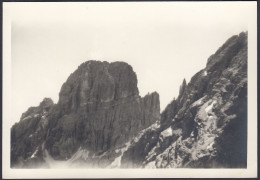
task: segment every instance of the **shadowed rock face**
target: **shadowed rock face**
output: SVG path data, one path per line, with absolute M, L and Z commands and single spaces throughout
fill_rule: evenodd
M 27 167 L 32 165 L 35 167 L 42 166 L 41 162 L 43 162 L 42 152 L 42 148 L 39 148 L 39 144 L 45 141 L 46 131 L 48 124 L 48 119 L 47 117 L 54 105 L 52 100 L 48 98 L 45 98 L 38 107 L 31 107 L 24 113 L 22 115 L 19 123 L 16 123 L 11 129 L 11 166 L 15 165 Z
M 161 121 L 160 128 L 155 129 L 145 132 L 138 142 L 131 145 L 122 157 L 123 167 L 169 168 L 180 167 L 205 168 L 222 168 L 246 168 L 247 156 L 247 33 L 241 33 L 240 35 L 232 37 L 225 42 L 223 46 L 219 48 L 217 52 L 208 59 L 206 68 L 200 71 L 193 76 L 188 84 L 184 81 L 180 88 L 179 96 L 171 102 L 161 114 Z
M 132 67 L 125 63 L 121 62 L 117 62 L 109 64 L 108 62 L 89 61 L 82 64 L 75 72 L 71 74 L 67 81 L 63 85 L 60 92 L 58 105 L 62 108 L 63 113 L 72 113 L 77 111 L 81 109 L 90 110 L 94 110 L 89 108 L 93 107 L 97 109 L 101 106 L 108 104 L 113 101 L 120 100 L 125 98 L 138 97 L 139 93 L 137 86 L 137 81 L 136 74 L 133 72 Z
M 116 62 L 112 63 L 95 61 L 87 61 L 78 67 L 76 71 L 72 73 L 63 85 L 59 94 L 59 99 L 58 103 L 54 105 L 51 100 L 44 100 L 39 107 L 35 107 L 29 108 L 27 112 L 23 114 L 21 120 L 12 127 L 12 165 L 19 163 L 26 167 L 26 162 L 30 163 L 34 158 L 41 162 L 45 149 L 55 160 L 64 160 L 68 159 L 80 148 L 87 149 L 91 155 L 98 155 L 112 149 L 116 148 L 129 140 L 141 130 L 147 127 L 160 118 L 159 96 L 156 92 L 141 98 L 137 87 L 137 80 L 136 75 L 131 66 L 123 62 Z M 22 141 L 18 141 L 19 137 Z M 40 114 L 36 116 L 36 113 Z

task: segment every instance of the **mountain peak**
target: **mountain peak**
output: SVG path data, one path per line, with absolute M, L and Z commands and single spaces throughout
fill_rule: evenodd
M 121 146 L 132 138 L 140 131 L 160 119 L 160 113 L 159 94 L 155 92 L 140 98 L 137 86 L 137 79 L 136 74 L 130 65 L 124 62 L 113 62 L 111 63 L 91 60 L 83 63 L 68 77 L 67 81 L 63 84 L 59 94 L 59 101 L 55 106 L 50 98 L 45 98 L 38 107 L 33 107 L 23 114 L 22 118 L 29 122 L 28 126 L 21 122 L 15 125 L 12 129 L 12 164 L 22 163 L 26 163 L 30 164 L 31 161 L 44 162 L 43 157 L 50 156 L 54 159 L 65 160 L 69 158 L 73 158 L 72 155 L 83 148 L 95 158 L 102 152 L 109 151 Z M 31 143 L 30 147 L 26 147 L 25 141 Z M 18 159 L 26 159 L 26 161 L 21 161 Z M 40 138 L 36 142 L 35 138 Z M 28 154 L 28 148 L 31 148 Z M 92 159 L 93 162 L 98 159 Z M 34 155 L 35 151 L 39 152 Z
M 76 71 L 70 75 L 68 79 L 62 86 L 61 90 L 59 94 L 59 100 L 58 104 L 64 107 L 64 110 L 68 112 L 73 111 L 77 111 L 81 107 L 83 107 L 90 103 L 102 102 L 106 102 L 132 96 L 138 96 L 139 92 L 137 86 L 137 79 L 136 75 L 131 66 L 126 63 L 122 62 L 115 62 L 111 63 L 91 60 L 93 61 L 88 61 L 80 65 Z

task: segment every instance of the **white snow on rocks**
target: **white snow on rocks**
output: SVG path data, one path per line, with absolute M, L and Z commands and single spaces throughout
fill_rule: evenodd
M 213 150 L 213 146 L 215 138 L 215 135 L 211 136 L 208 134 L 204 134 L 195 145 L 193 148 L 191 156 L 193 160 L 198 160 L 196 159 L 206 156 L 211 154 L 209 153 L 211 152 L 208 152 Z
M 182 129 L 175 129 L 177 130 L 173 130 L 172 133 L 174 135 L 178 135 L 178 136 L 182 135 Z
M 210 100 L 208 101 L 202 105 L 200 109 L 197 114 L 197 117 L 202 120 L 205 121 L 206 121 L 209 115 L 209 113 L 212 113 L 212 109 L 213 107 L 217 102 L 215 99 L 212 103 L 212 100 Z
M 213 110 L 214 106 L 215 105 L 221 100 L 216 97 L 212 98 L 214 99 L 210 99 L 201 106 L 195 118 L 195 122 L 197 123 L 198 127 L 198 140 L 193 146 L 191 155 L 191 159 L 193 160 L 197 160 L 197 159 L 202 157 L 211 155 L 211 152 L 214 151 L 213 144 L 214 146 L 215 139 L 217 136 L 216 131 L 217 133 L 217 117 Z
M 217 103 L 215 99 L 209 106 L 205 108 L 205 110 L 207 113 L 212 110 L 213 106 Z
M 198 106 L 202 105 L 203 101 L 207 96 L 205 96 L 196 101 L 190 106 L 192 107 Z
M 129 142 L 125 143 L 124 147 L 120 149 L 121 153 L 121 155 L 116 158 L 115 159 L 108 167 L 113 168 L 120 168 L 121 164 L 121 159 L 124 154 L 125 151 L 127 151 L 131 144 L 132 143 Z
M 168 137 L 173 135 L 173 132 L 171 127 L 168 128 L 161 132 L 160 136 L 164 137 L 162 138 Z
M 210 143 L 207 147 L 208 150 L 212 150 L 213 148 L 214 141 Z
M 111 164 L 109 167 L 112 168 L 119 168 L 121 165 L 121 161 L 122 155 L 121 155 L 116 158 L 115 159 Z
M 71 157 L 69 161 L 73 161 L 81 158 L 85 160 L 89 157 L 89 151 L 80 147 L 76 153 Z
M 156 154 L 155 150 L 160 146 L 158 141 L 157 144 L 157 145 L 151 149 L 147 156 L 144 158 L 148 161 L 155 156 L 156 156 Z
M 31 156 L 30 158 L 34 158 L 36 154 L 38 151 L 38 146 L 35 151 Z

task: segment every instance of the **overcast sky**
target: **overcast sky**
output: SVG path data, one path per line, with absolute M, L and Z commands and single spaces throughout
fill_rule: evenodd
M 140 95 L 143 96 L 150 92 L 156 91 L 160 94 L 161 112 L 173 98 L 178 96 L 179 88 L 184 78 L 189 82 L 190 78 L 201 69 L 205 67 L 208 57 L 212 54 L 231 36 L 247 30 L 249 19 L 252 15 L 249 7 L 240 2 L 229 3 L 225 2 L 217 3 L 166 2 L 110 3 L 8 3 L 8 14 L 12 20 L 11 36 L 12 90 L 12 123 L 19 121 L 21 114 L 31 106 L 38 106 L 45 96 L 53 99 L 56 104 L 58 100 L 58 95 L 61 87 L 71 73 L 82 63 L 88 60 L 98 60 L 111 62 L 116 61 L 125 61 L 132 66 L 137 75 Z

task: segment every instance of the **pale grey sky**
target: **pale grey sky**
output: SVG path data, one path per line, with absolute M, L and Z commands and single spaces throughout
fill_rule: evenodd
M 6 3 L 7 11 L 12 20 L 11 36 L 12 104 L 12 123 L 19 121 L 21 114 L 31 106 L 37 106 L 45 96 L 53 99 L 56 104 L 58 100 L 58 95 L 61 87 L 68 77 L 82 63 L 91 59 L 111 62 L 116 61 L 125 61 L 132 66 L 137 75 L 140 94 L 143 96 L 149 92 L 157 91 L 160 95 L 161 107 L 161 112 L 173 98 L 178 96 L 179 88 L 184 78 L 189 82 L 190 78 L 201 69 L 205 67 L 208 57 L 212 54 L 231 36 L 247 30 L 249 19 L 252 15 L 252 6 L 248 6 L 241 2 L 210 2 L 206 3 L 200 2 L 168 2 L 88 3 L 78 2 L 80 3 Z

